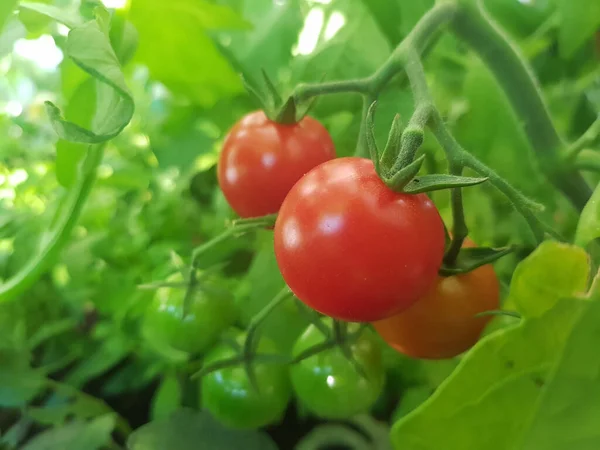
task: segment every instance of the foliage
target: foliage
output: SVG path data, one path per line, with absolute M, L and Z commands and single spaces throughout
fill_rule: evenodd
M 0 0 L 0 449 L 128 449 L 247 448 L 319 448 L 333 442 L 359 449 L 553 449 L 598 447 L 600 284 L 591 282 L 600 264 L 599 187 L 590 197 L 581 186 L 599 185 L 600 11 L 596 3 L 583 0 L 484 0 L 488 13 L 527 61 L 536 81 L 530 90 L 507 68 L 503 78 L 470 37 L 467 16 L 419 42 L 422 63 L 424 71 L 401 76 L 383 70 L 398 46 L 436 3 L 432 0 L 244 0 L 131 0 L 121 9 L 105 9 L 98 0 Z M 318 322 L 312 312 L 289 297 L 272 307 L 268 303 L 285 288 L 273 251 L 273 232 L 254 222 L 239 222 L 218 187 L 216 165 L 226 132 L 242 116 L 259 107 L 245 91 L 239 72 L 252 85 L 260 84 L 263 69 L 284 100 L 290 98 L 304 106 L 314 97 L 309 113 L 327 127 L 339 156 L 381 151 L 402 138 L 388 133 L 392 126 L 410 125 L 419 143 L 416 161 L 420 180 L 446 188 L 481 183 L 461 190 L 428 192 L 459 244 L 465 231 L 483 248 L 479 253 L 457 252 L 445 273 L 458 273 L 492 261 L 503 287 L 503 309 L 521 317 L 497 313 L 485 335 L 466 355 L 447 361 L 415 361 L 382 346 L 387 379 L 382 395 L 367 414 L 331 423 L 316 418 L 294 399 L 282 421 L 262 430 L 230 430 L 198 407 L 202 395 L 191 375 L 204 368 L 201 354 L 173 347 L 142 326 L 158 287 L 174 273 L 203 295 L 235 301 L 238 326 L 275 342 L 276 354 L 262 355 L 241 347 L 236 358 L 253 381 L 247 358 L 291 358 L 295 342 L 309 324 Z M 421 94 L 434 103 L 439 114 L 432 129 L 416 125 L 414 100 Z M 532 132 L 525 117 L 535 107 L 538 87 L 552 119 Z M 377 108 L 367 130 L 365 91 L 379 90 Z M 335 327 L 324 345 L 344 347 L 353 335 Z M 543 127 L 556 125 L 556 137 L 544 141 Z M 475 11 L 476 0 L 459 0 L 463 11 Z M 425 94 L 414 86 L 422 80 L 429 86 Z M 331 88 L 340 79 L 348 92 Z

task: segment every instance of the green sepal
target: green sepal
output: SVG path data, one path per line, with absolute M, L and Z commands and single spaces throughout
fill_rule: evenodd
M 432 174 L 415 178 L 404 187 L 403 192 L 413 194 L 453 188 L 466 187 L 477 185 L 489 180 L 487 177 L 481 178 L 465 177 L 446 174 Z
M 365 120 L 366 129 L 365 130 L 367 147 L 369 151 L 369 155 L 374 165 L 376 172 L 380 178 L 386 177 L 384 172 L 383 174 L 380 163 L 379 150 L 376 143 L 375 134 L 374 116 L 377 104 L 377 101 L 373 101 L 369 107 L 367 113 Z
M 380 159 L 381 165 L 389 170 L 393 165 L 400 151 L 403 126 L 399 114 L 396 114 L 393 120 L 385 147 Z
M 484 265 L 489 264 L 514 251 L 514 247 L 493 248 L 485 247 L 469 247 L 461 249 L 455 261 L 451 266 L 444 265 L 443 264 L 438 273 L 443 276 L 449 276 L 466 273 L 476 269 Z
M 266 115 L 270 118 L 270 114 L 272 107 L 269 102 L 268 99 L 259 88 L 251 83 L 248 78 L 241 74 L 242 83 L 245 89 L 253 100 L 264 110 Z
M 416 153 L 423 143 L 424 141 L 424 132 L 422 129 L 414 128 L 407 128 L 402 132 L 400 148 L 392 172 L 401 169 L 412 161 Z
M 397 172 L 391 177 L 384 180 L 385 184 L 391 189 L 397 192 L 408 192 L 405 187 L 415 182 L 415 177 L 419 171 L 425 159 L 425 155 L 421 155 L 421 156 Z
M 271 104 L 277 109 L 281 106 L 283 102 L 281 97 L 274 84 L 270 79 L 265 70 L 261 68 L 261 72 L 263 77 L 264 83 L 267 89 L 269 98 L 271 100 Z
M 294 97 L 290 96 L 285 103 L 279 110 L 274 120 L 279 123 L 284 124 L 292 125 L 298 122 L 297 116 L 297 112 L 296 103 Z

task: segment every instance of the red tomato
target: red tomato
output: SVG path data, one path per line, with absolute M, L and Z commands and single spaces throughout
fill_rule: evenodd
M 332 160 L 318 166 L 306 175 L 292 188 L 281 207 L 274 230 L 275 252 L 279 268 L 286 282 L 297 297 L 314 309 L 329 316 L 348 321 L 373 321 L 388 317 L 408 307 L 423 296 L 436 279 L 443 258 L 445 241 L 443 223 L 435 206 L 427 196 L 397 193 L 389 189 L 378 177 L 370 159 L 350 157 Z
M 412 357 L 424 359 L 440 359 L 453 357 L 464 352 L 476 343 L 491 317 L 474 317 L 478 313 L 499 308 L 499 283 L 492 265 L 485 265 L 466 274 L 447 277 L 439 277 L 436 283 L 425 296 L 406 311 L 373 324 L 377 331 L 385 341 L 397 351 Z M 472 241 L 465 241 L 464 247 L 476 246 Z
M 285 197 L 294 184 L 306 173 L 316 166 L 335 157 L 335 150 L 333 142 L 327 130 L 316 120 L 307 116 L 297 123 L 290 125 L 276 123 L 268 119 L 263 111 L 255 111 L 245 116 L 233 126 L 225 140 L 218 164 L 218 178 L 219 184 L 229 204 L 242 217 L 255 217 L 278 212 Z

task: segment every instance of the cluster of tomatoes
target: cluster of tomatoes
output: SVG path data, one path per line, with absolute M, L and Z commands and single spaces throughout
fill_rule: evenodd
M 273 122 L 261 110 L 244 116 L 232 129 L 225 140 L 218 166 L 219 185 L 232 208 L 244 219 L 277 213 L 274 234 L 275 256 L 285 282 L 299 300 L 325 316 L 323 323 L 331 325 L 332 319 L 351 323 L 345 332 L 350 333 L 359 323 L 371 323 L 376 333 L 394 349 L 411 357 L 427 359 L 449 358 L 464 352 L 477 341 L 488 319 L 475 316 L 480 312 L 497 309 L 499 302 L 498 281 L 490 264 L 465 274 L 443 277 L 438 275 L 444 255 L 446 242 L 444 225 L 436 207 L 426 194 L 411 195 L 392 191 L 379 178 L 370 159 L 355 157 L 336 158 L 333 141 L 323 125 L 308 115 L 293 125 Z M 223 422 L 236 427 L 260 427 L 277 420 L 284 412 L 293 392 L 305 407 L 322 418 L 340 419 L 368 410 L 382 392 L 384 376 L 380 345 L 373 330 L 361 328 L 347 349 L 328 347 L 290 366 L 258 362 L 253 369 L 255 377 L 252 384 L 244 367 L 227 367 L 212 372 L 201 379 L 202 405 Z M 234 319 L 233 310 L 220 304 L 210 323 L 204 323 L 206 303 L 196 300 L 186 322 L 176 321 L 170 301 L 170 310 L 151 314 L 149 326 L 154 330 L 166 330 L 181 337 L 176 346 L 189 352 L 203 352 Z M 229 344 L 222 343 L 208 353 L 204 364 L 212 364 L 234 358 L 245 341 L 245 333 L 238 332 Z M 298 355 L 325 342 L 329 338 L 320 327 L 311 324 L 296 343 L 293 352 Z M 256 352 L 274 351 L 274 345 L 262 337 Z M 199 327 L 204 327 L 203 339 L 195 338 Z M 182 292 L 177 302 L 180 308 L 183 304 Z M 159 303 L 164 292 L 160 289 L 157 295 Z

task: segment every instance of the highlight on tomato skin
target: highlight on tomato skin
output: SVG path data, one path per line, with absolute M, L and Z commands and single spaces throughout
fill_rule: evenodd
M 285 197 L 294 184 L 306 173 L 316 166 L 335 157 L 335 147 L 327 129 L 314 118 L 306 116 L 294 124 L 280 124 L 268 119 L 264 112 L 260 110 L 249 113 L 241 118 L 232 128 L 225 139 L 218 162 L 217 173 L 219 185 L 226 199 L 235 212 L 242 218 L 255 217 L 277 213 Z
M 433 202 L 424 194 L 412 195 L 394 192 L 387 187 L 377 175 L 370 159 L 347 156 L 323 163 L 308 173 L 292 188 L 281 207 L 274 229 L 274 242 L 276 259 L 284 280 L 299 299 L 312 308 L 330 317 L 351 322 L 370 322 L 391 316 L 407 308 L 424 295 L 436 279 L 443 258 L 445 241 L 443 222 Z
M 439 277 L 434 285 L 425 296 L 408 309 L 392 317 L 373 323 L 374 328 L 387 343 L 397 351 L 413 358 L 426 359 L 443 359 L 455 357 L 471 348 L 479 339 L 491 316 L 475 317 L 479 313 L 500 308 L 500 285 L 492 265 L 488 264 L 468 273 L 446 277 Z M 474 248 L 475 244 L 467 239 L 463 246 Z

